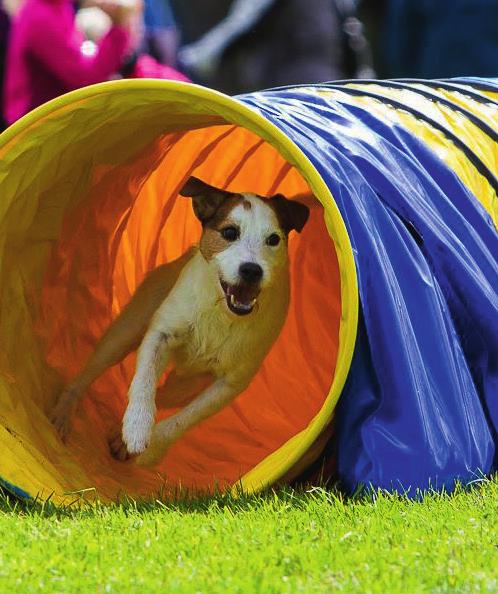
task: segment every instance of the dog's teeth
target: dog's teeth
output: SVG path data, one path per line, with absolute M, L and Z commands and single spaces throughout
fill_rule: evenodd
M 236 299 L 235 295 L 233 293 L 229 293 L 226 295 L 230 297 L 229 301 L 231 306 L 240 310 L 248 311 L 252 309 L 256 303 L 257 299 L 256 298 L 252 300 L 252 301 L 248 303 L 240 302 L 240 301 Z

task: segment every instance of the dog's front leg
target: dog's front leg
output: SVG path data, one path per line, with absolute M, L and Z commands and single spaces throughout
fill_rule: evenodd
M 138 352 L 136 370 L 128 392 L 129 401 L 123 420 L 123 439 L 129 453 L 134 454 L 143 452 L 149 443 L 151 432 L 155 419 L 156 408 L 155 403 L 156 386 L 159 378 L 167 363 L 169 347 L 169 339 L 168 335 L 156 329 L 150 329 L 146 334 Z
M 137 458 L 137 463 L 144 466 L 150 466 L 159 462 L 165 454 L 166 450 L 190 428 L 219 411 L 228 404 L 240 393 L 244 390 L 247 384 L 238 382 L 229 382 L 225 377 L 217 380 L 200 394 L 197 398 L 176 414 L 154 426 L 149 445 L 145 451 Z

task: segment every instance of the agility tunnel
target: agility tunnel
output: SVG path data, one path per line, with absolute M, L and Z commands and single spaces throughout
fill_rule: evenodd
M 182 492 L 251 491 L 308 477 L 339 480 L 348 492 L 363 485 L 414 493 L 418 489 L 451 487 L 458 480 L 468 483 L 496 469 L 498 413 L 498 239 L 497 232 L 498 82 L 455 78 L 449 81 L 356 81 L 276 89 L 233 98 L 194 85 L 152 80 L 125 80 L 88 87 L 60 97 L 28 114 L 0 136 L 0 474 L 2 486 L 19 495 L 65 501 L 77 494 L 112 501 L 122 496 L 167 498 Z M 153 470 L 114 460 L 109 454 L 108 438 L 120 425 L 134 368 L 134 354 L 99 378 L 80 404 L 67 445 L 62 443 L 47 418 L 62 388 L 80 368 L 110 321 L 118 314 L 146 274 L 160 264 L 178 257 L 200 238 L 200 228 L 188 200 L 177 195 L 190 174 L 218 187 L 270 196 L 278 192 L 311 206 L 310 220 L 301 234 L 292 234 L 289 241 L 292 283 L 291 305 L 285 327 L 249 388 L 225 409 L 188 432 Z M 167 409 L 157 413 L 161 419 L 175 412 Z

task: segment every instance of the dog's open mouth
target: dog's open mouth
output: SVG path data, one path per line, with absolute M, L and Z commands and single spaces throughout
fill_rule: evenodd
M 257 302 L 257 298 L 260 292 L 259 287 L 255 286 L 237 285 L 231 285 L 220 279 L 220 283 L 224 293 L 228 308 L 233 313 L 240 316 L 251 313 Z

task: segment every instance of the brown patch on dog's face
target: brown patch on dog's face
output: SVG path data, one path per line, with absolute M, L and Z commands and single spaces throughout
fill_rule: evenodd
M 237 205 L 246 203 L 251 204 L 238 194 L 233 194 L 226 198 L 212 217 L 204 225 L 199 247 L 202 255 L 208 261 L 229 246 L 231 242 L 224 238 L 221 233 L 223 228 L 231 226 L 237 227 L 230 219 L 230 213 Z
M 203 232 L 199 246 L 202 256 L 208 261 L 209 261 L 228 246 L 229 242 L 221 236 L 218 230 L 211 228 L 205 228 Z
M 237 206 L 244 202 L 245 200 L 243 196 L 239 194 L 230 193 L 220 205 L 211 218 L 206 223 L 204 227 L 214 229 L 220 229 L 229 223 L 230 215 L 231 211 Z

